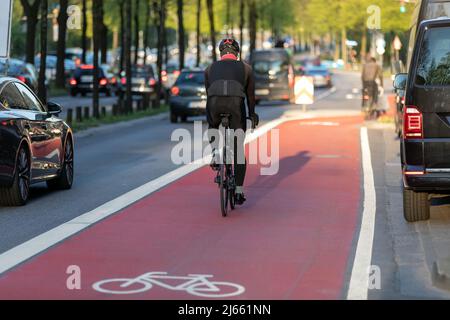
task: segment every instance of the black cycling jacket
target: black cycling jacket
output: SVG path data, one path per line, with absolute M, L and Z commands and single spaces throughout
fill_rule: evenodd
M 249 115 L 255 114 L 255 107 L 256 103 L 255 98 L 255 83 L 253 73 L 251 66 L 241 61 L 228 59 L 215 62 L 205 70 L 205 86 L 208 90 L 212 83 L 218 80 L 233 80 L 242 84 L 246 95 Z

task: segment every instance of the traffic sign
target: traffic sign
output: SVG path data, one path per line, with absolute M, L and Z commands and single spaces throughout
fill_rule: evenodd
M 10 50 L 10 38 L 11 34 L 12 14 L 12 0 L 0 0 L 0 12 L 2 13 L 0 16 L 0 58 L 6 59 L 9 58 Z
M 294 89 L 295 97 L 295 103 L 301 105 L 309 105 L 314 103 L 314 78 L 312 77 L 306 76 L 302 76 L 300 77 L 296 77 L 295 85 Z

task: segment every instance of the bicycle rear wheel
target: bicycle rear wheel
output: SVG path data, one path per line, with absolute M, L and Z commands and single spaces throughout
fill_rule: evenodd
M 230 165 L 229 164 L 227 171 L 227 178 L 228 192 L 229 202 L 231 210 L 235 210 L 235 187 L 234 176 L 233 167 Z
M 222 164 L 220 166 L 220 189 L 219 187 L 220 193 L 221 210 L 223 218 L 224 217 L 226 217 L 228 213 L 228 198 L 229 196 L 227 183 L 226 178 L 227 180 L 226 171 L 226 165 Z

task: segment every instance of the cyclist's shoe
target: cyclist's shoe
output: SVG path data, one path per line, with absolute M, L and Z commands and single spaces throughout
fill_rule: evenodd
M 220 169 L 220 165 L 217 163 L 216 162 L 217 157 L 216 154 L 216 150 L 213 150 L 213 155 L 210 166 L 212 170 L 217 171 L 221 170 Z
M 236 193 L 235 197 L 235 201 L 236 205 L 243 205 L 245 203 L 246 199 L 243 193 Z

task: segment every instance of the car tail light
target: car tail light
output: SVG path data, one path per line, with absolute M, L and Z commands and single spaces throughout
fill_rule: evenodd
M 117 82 L 117 80 L 114 76 L 112 79 L 111 77 L 111 82 L 112 84 L 116 84 Z
M 163 82 L 167 82 L 168 81 L 168 77 L 165 75 L 166 76 L 162 76 L 162 80 Z
M 174 86 L 173 88 L 172 86 L 171 93 L 173 96 L 177 96 L 180 94 L 180 90 L 179 87 Z
M 94 66 L 92 65 L 83 65 L 82 64 L 81 69 L 86 70 L 90 70 L 94 69 Z
M 167 75 L 167 71 L 163 70 L 161 73 L 162 76 L 166 76 Z
M 149 80 L 149 85 L 151 86 L 155 86 L 156 84 L 156 80 L 152 78 L 150 79 Z
M 99 84 L 102 86 L 106 86 L 108 84 L 108 80 L 104 78 L 102 78 L 101 80 L 100 78 Z
M 181 72 L 177 70 L 176 69 L 173 73 L 177 78 L 179 76 Z
M 17 76 L 16 78 L 20 81 L 24 83 L 26 82 L 26 78 L 23 76 Z
M 0 123 L 2 126 L 9 126 L 14 124 L 14 121 L 12 120 L 2 120 Z
M 77 84 L 77 80 L 73 78 L 71 80 L 70 78 L 69 84 L 72 86 L 76 86 Z
M 419 139 L 423 138 L 423 116 L 416 106 L 406 106 L 404 109 L 403 130 L 405 140 L 406 139 Z
M 121 79 L 121 83 L 124 85 L 126 85 L 127 81 L 128 80 L 124 77 L 122 78 Z

